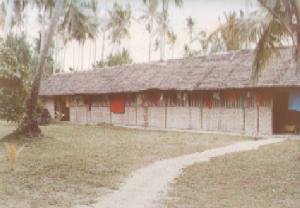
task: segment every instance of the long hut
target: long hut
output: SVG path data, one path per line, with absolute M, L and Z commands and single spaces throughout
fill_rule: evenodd
M 287 130 L 286 126 L 294 126 L 296 130 L 300 123 L 300 81 L 293 58 L 291 48 L 283 49 L 279 55 L 273 58 L 262 72 L 257 82 L 253 83 L 250 79 L 254 54 L 252 50 L 248 50 L 191 58 L 187 58 L 142 64 L 136 64 L 99 69 L 91 71 L 61 74 L 54 75 L 42 82 L 40 96 L 44 99 L 46 107 L 53 118 L 57 112 L 63 113 L 63 120 L 83 124 L 90 123 L 94 124 L 102 123 L 172 129 L 189 129 L 238 133 L 249 135 L 266 135 L 282 133 Z

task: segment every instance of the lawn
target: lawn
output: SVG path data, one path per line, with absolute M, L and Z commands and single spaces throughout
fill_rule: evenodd
M 175 208 L 179 207 L 192 208 L 197 208 L 201 207 L 210 208 L 223 208 L 227 207 L 252 208 L 252 207 L 259 208 L 300 208 L 300 141 L 295 141 L 289 140 L 283 143 L 267 146 L 253 152 L 236 153 L 213 159 L 210 163 L 199 163 L 189 167 L 184 170 L 182 176 L 178 178 L 170 188 L 169 197 L 163 202 L 167 208 Z
M 55 124 L 42 127 L 44 138 L 40 139 L 20 140 L 9 134 L 15 129 L 15 125 L 0 122 L 0 206 L 8 208 L 37 208 L 60 207 L 67 208 L 77 204 L 89 204 L 94 202 L 96 198 L 114 189 L 118 188 L 125 178 L 129 177 L 131 172 L 155 161 L 205 150 L 214 147 L 226 145 L 250 138 L 228 136 L 171 132 L 147 131 L 119 128 L 108 126 L 91 126 L 64 124 Z M 17 144 L 19 146 L 26 142 L 24 150 L 20 153 L 15 172 L 9 171 L 4 145 L 4 141 Z

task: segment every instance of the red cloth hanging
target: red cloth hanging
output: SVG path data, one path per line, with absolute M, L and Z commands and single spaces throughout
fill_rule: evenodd
M 160 95 L 157 93 L 152 93 L 149 95 L 149 99 L 152 105 L 155 106 L 159 106 Z
M 206 102 L 206 106 L 210 109 L 212 109 L 213 103 L 214 102 L 210 99 L 207 99 Z
M 115 98 L 111 98 L 110 103 L 110 111 L 114 113 L 125 113 L 125 98 L 123 97 L 113 97 Z
M 228 101 L 233 103 L 237 101 L 237 97 L 235 93 L 233 92 L 227 92 L 226 95 L 226 97 Z

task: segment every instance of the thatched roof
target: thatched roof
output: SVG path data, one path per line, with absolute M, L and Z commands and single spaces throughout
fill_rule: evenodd
M 236 89 L 247 88 L 270 87 L 300 87 L 300 79 L 296 75 L 296 65 L 293 59 L 291 48 L 281 50 L 280 56 L 275 56 L 269 63 L 255 85 L 251 84 L 250 78 L 253 59 L 253 51 L 248 50 L 200 57 L 171 60 L 164 62 L 157 62 L 141 64 L 135 64 L 101 69 L 93 71 L 62 74 L 52 76 L 47 80 L 42 82 L 40 94 L 44 96 L 59 95 L 86 94 L 98 94 L 128 92 L 135 92 L 149 90 L 180 90 L 184 91 L 205 90 Z

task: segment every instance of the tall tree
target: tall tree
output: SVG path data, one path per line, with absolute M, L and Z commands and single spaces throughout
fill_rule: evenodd
M 109 29 L 108 22 L 109 24 L 109 20 L 107 16 L 108 11 L 107 10 L 107 3 L 105 0 L 105 8 L 104 6 L 105 10 L 104 13 L 105 13 L 103 17 L 102 16 L 100 23 L 101 21 L 100 28 L 102 37 L 101 54 L 101 60 L 103 63 L 105 55 L 106 38 L 106 34 Z
M 24 0 L 3 0 L 1 3 L 1 14 L 0 23 L 3 24 L 3 32 L 4 36 L 6 36 L 15 29 L 15 34 L 20 36 L 22 31 L 22 25 L 24 21 L 24 14 L 23 14 L 25 9 L 28 4 L 28 1 Z
M 96 9 L 96 2 L 92 1 L 72 0 L 65 8 L 65 14 L 63 22 L 60 27 L 60 31 L 64 31 L 64 33 L 68 34 L 68 39 L 75 39 L 79 42 L 81 49 L 81 69 L 83 69 L 84 53 L 84 44 L 87 38 L 93 39 L 96 37 L 98 30 L 98 20 L 96 14 L 95 15 Z
M 267 22 L 261 35 L 256 48 L 255 59 L 253 65 L 252 78 L 253 82 L 257 80 L 263 68 L 271 57 L 280 50 L 280 47 L 283 43 L 283 39 L 289 38 L 292 42 L 294 53 L 294 58 L 296 62 L 298 76 L 300 69 L 300 0 L 258 0 L 259 3 L 268 11 L 269 17 Z
M 31 90 L 30 96 L 27 101 L 26 109 L 26 113 L 25 120 L 23 124 L 22 129 L 23 133 L 30 135 L 35 135 L 40 134 L 41 130 L 39 129 L 37 120 L 35 117 L 36 111 L 37 109 L 38 95 L 40 87 L 40 84 L 44 69 L 44 67 L 48 53 L 50 44 L 53 37 L 54 32 L 60 17 L 64 2 L 60 0 L 57 0 L 55 3 L 54 16 L 53 14 L 52 19 L 49 26 L 47 35 L 43 46 L 41 51 L 38 64 L 36 68 L 36 74 L 35 74 Z
M 54 8 L 55 3 L 54 0 L 33 0 L 32 2 L 33 6 L 36 6 L 39 12 L 38 18 L 38 22 L 39 22 L 41 28 L 39 34 L 40 32 L 40 44 L 39 52 L 40 54 L 43 44 L 44 46 L 44 42 L 46 35 L 46 27 L 47 23 L 46 21 L 51 18 L 52 12 Z
M 172 51 L 172 58 L 174 58 L 174 52 L 175 46 L 177 39 L 177 35 L 172 31 L 168 31 L 167 34 L 167 41 L 170 46 L 170 50 Z
M 109 54 L 104 62 L 100 60 L 101 61 L 97 61 L 95 65 L 93 65 L 93 67 L 94 69 L 101 68 L 108 66 L 114 66 L 119 65 L 130 64 L 132 63 L 132 59 L 128 50 L 123 48 L 122 51 L 123 52 L 118 52 L 114 54 Z
M 186 20 L 186 25 L 189 31 L 190 40 L 190 44 L 192 43 L 193 39 L 193 34 L 194 30 L 195 22 L 192 17 L 188 17 Z
M 146 8 L 142 10 L 143 13 L 140 19 L 146 23 L 146 25 L 145 27 L 149 35 L 148 50 L 148 61 L 151 61 L 152 43 L 153 36 L 154 34 L 154 24 L 158 14 L 157 10 L 158 8 L 158 0 L 143 0 L 145 7 Z
M 169 6 L 170 0 L 162 0 L 162 10 L 160 16 L 160 18 L 158 18 L 158 23 L 160 26 L 160 59 L 163 60 L 164 60 L 165 56 L 165 47 L 166 37 L 166 33 L 168 29 L 168 23 L 169 13 L 168 15 L 169 10 Z M 181 7 L 183 4 L 183 0 L 171 0 L 174 2 L 175 6 Z
M 5 20 L 4 31 L 4 35 L 7 35 L 9 32 L 11 28 L 13 17 L 14 9 L 15 5 L 15 1 L 13 0 L 9 0 L 7 8 L 7 12 Z
M 110 35 L 111 43 L 118 48 L 118 52 L 121 52 L 121 41 L 125 38 L 129 37 L 129 28 L 131 24 L 131 9 L 129 4 L 124 8 L 120 5 L 118 3 L 114 3 L 113 8 L 109 13 L 109 18 L 108 27 L 110 31 Z
M 214 31 L 209 35 L 208 40 L 212 45 L 212 51 L 219 50 L 237 50 L 241 49 L 245 46 L 248 46 L 248 43 L 256 43 L 258 39 L 258 34 L 260 33 L 263 23 L 263 17 L 256 12 L 251 13 L 248 17 L 245 17 L 244 12 L 240 10 L 240 14 L 234 11 L 226 13 L 224 15 L 225 22 L 222 24 L 220 19 L 220 26 Z

